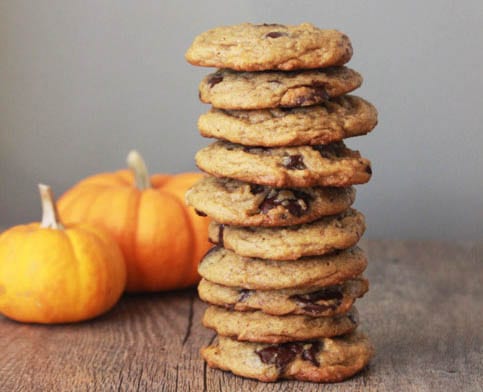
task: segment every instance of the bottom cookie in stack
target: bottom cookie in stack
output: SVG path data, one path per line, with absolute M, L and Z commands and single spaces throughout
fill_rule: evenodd
M 368 290 L 368 281 L 361 275 L 367 266 L 367 260 L 362 250 L 356 247 L 316 256 L 307 256 L 294 260 L 265 259 L 243 256 L 228 249 L 216 246 L 205 256 L 198 269 L 203 278 L 198 288 L 201 299 L 210 304 L 203 318 L 204 326 L 215 330 L 219 336 L 215 342 L 201 351 L 209 366 L 231 371 L 235 374 L 265 381 L 273 381 L 284 378 L 321 382 L 339 381 L 353 375 L 367 364 L 373 353 L 372 346 L 363 334 L 354 332 L 358 325 L 358 312 L 352 304 Z M 363 230 L 363 218 L 354 210 L 349 210 L 337 217 L 325 218 L 314 226 L 306 225 L 298 226 L 300 230 L 284 228 L 288 244 L 308 231 L 319 229 L 346 231 L 349 236 L 342 236 L 339 244 L 356 243 Z M 227 226 L 220 236 L 220 225 L 213 224 L 211 234 L 221 243 L 231 238 L 234 247 L 242 251 L 251 250 L 239 241 L 240 233 L 236 230 L 247 230 Z M 272 229 L 264 229 L 265 238 L 270 243 L 279 240 Z M 290 252 L 297 252 L 302 248 L 292 246 Z M 279 259 L 286 259 L 278 249 Z M 248 239 L 253 234 L 249 228 Z
M 343 380 L 355 374 L 367 365 L 373 354 L 374 350 L 368 338 L 360 332 L 355 332 L 347 335 L 330 338 L 325 338 L 307 341 L 282 343 L 282 344 L 268 344 L 248 342 L 241 342 L 228 337 L 218 336 L 216 341 L 209 346 L 202 349 L 201 354 L 210 367 L 228 370 L 237 375 L 256 379 L 267 382 L 271 382 L 281 379 L 293 379 L 316 382 L 334 382 Z

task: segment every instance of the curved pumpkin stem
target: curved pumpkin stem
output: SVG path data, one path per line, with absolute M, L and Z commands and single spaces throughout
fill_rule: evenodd
M 38 184 L 41 199 L 42 211 L 42 219 L 40 227 L 45 228 L 49 228 L 61 230 L 65 228 L 60 221 L 59 215 L 57 209 L 54 199 L 53 193 L 50 186 L 42 184 Z
M 151 188 L 150 177 L 144 160 L 140 154 L 135 150 L 131 150 L 127 157 L 127 163 L 129 168 L 133 171 L 136 185 L 136 187 L 140 190 Z

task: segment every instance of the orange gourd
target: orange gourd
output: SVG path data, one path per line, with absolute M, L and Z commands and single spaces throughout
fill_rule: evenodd
M 86 178 L 65 193 L 59 200 L 59 213 L 66 222 L 77 222 L 84 221 L 98 225 L 106 229 L 115 237 L 123 252 L 126 261 L 128 274 L 126 291 L 131 292 L 161 291 L 191 286 L 199 281 L 197 266 L 200 259 L 210 246 L 207 239 L 208 219 L 199 216 L 185 205 L 184 194 L 191 185 L 202 177 L 201 173 L 187 173 L 176 175 L 157 174 L 149 176 L 144 161 L 137 152 L 133 151 L 128 155 L 127 163 L 131 170 L 123 170 L 112 173 L 102 173 Z
M 121 251 L 113 238 L 105 232 L 86 224 L 64 226 L 59 220 L 50 188 L 44 185 L 39 185 L 43 210 L 42 222 L 16 226 L 0 234 L 0 313 L 17 321 L 51 324 L 81 321 L 95 317 L 109 310 L 118 300 L 124 290 L 126 279 L 126 268 Z

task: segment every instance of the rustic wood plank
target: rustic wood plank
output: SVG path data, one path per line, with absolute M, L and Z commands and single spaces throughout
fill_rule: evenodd
M 199 324 L 205 307 L 197 298 L 194 289 L 169 293 L 138 296 L 125 296 L 115 309 L 96 320 L 73 325 L 51 326 L 24 325 L 0 317 L 0 391 L 63 391 L 82 390 L 117 391 L 153 390 L 164 391 L 308 391 L 317 389 L 315 384 L 289 381 L 272 384 L 259 383 L 206 367 L 198 355 L 199 348 L 211 340 L 214 334 Z M 371 290 L 358 304 L 364 331 L 368 332 L 376 346 L 377 354 L 369 368 L 359 375 L 343 383 L 324 386 L 324 391 L 483 391 L 483 244 L 431 242 L 370 241 L 362 243 L 369 252 L 370 262 L 367 274 L 371 282 Z

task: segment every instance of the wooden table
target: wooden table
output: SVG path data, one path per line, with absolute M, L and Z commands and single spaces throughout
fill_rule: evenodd
M 23 325 L 0 317 L 0 391 L 202 391 L 416 391 L 483 391 L 483 242 L 472 243 L 369 241 L 361 243 L 368 250 L 370 262 L 367 274 L 371 283 L 371 291 L 358 303 L 363 329 L 371 335 L 378 353 L 369 367 L 359 375 L 343 383 L 321 387 L 315 384 L 287 381 L 274 384 L 259 383 L 206 367 L 198 354 L 199 347 L 211 341 L 214 333 L 201 327 L 200 320 L 205 306 L 197 299 L 194 289 L 164 294 L 124 297 L 114 310 L 97 320 L 74 325 L 52 326 Z

